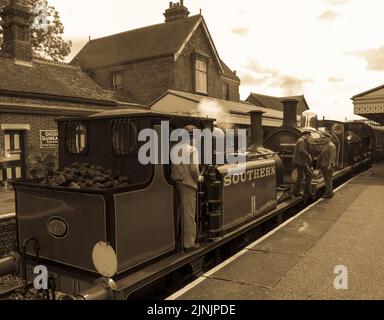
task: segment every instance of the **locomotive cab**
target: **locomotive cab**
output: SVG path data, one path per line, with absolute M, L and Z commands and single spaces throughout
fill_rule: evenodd
M 176 117 L 155 112 L 134 110 L 108 112 L 85 118 L 58 119 L 59 139 L 59 169 L 54 177 L 34 180 L 15 182 L 18 240 L 18 248 L 21 253 L 25 241 L 32 238 L 38 241 L 38 252 L 31 246 L 25 248 L 28 261 L 33 264 L 37 254 L 39 259 L 50 271 L 60 274 L 60 290 L 67 293 L 73 293 L 72 274 L 76 273 L 76 291 L 85 289 L 102 274 L 94 260 L 93 253 L 97 245 L 104 244 L 113 249 L 116 261 L 116 270 L 108 276 L 118 279 L 136 268 L 173 253 L 180 248 L 180 233 L 179 229 L 180 203 L 176 183 L 170 179 L 169 166 L 161 162 L 163 155 L 161 144 L 170 138 L 161 126 L 163 122 L 169 123 L 169 130 L 184 128 L 188 124 L 193 124 L 197 127 L 212 129 L 213 119 L 190 117 Z M 139 134 L 146 129 L 153 129 L 150 133 L 159 147 L 154 149 L 158 160 L 153 163 L 143 164 L 138 157 L 140 150 L 145 143 L 138 140 Z

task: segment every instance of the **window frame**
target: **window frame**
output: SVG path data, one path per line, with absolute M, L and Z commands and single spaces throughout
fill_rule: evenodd
M 195 92 L 199 94 L 209 95 L 208 94 L 208 70 L 209 60 L 208 58 L 201 55 L 195 55 L 193 61 L 194 82 Z M 199 80 L 198 74 L 204 74 L 205 76 L 205 91 L 200 89 L 198 86 L 198 78 Z M 205 66 L 205 70 L 199 70 L 198 67 L 198 62 L 202 62 Z
M 225 82 L 223 82 L 222 91 L 222 96 L 223 100 L 230 101 L 230 87 L 229 83 Z
M 110 129 L 111 134 L 110 139 L 112 154 L 119 157 L 137 157 L 139 151 L 138 132 L 139 132 L 138 123 L 137 119 L 129 118 L 124 118 L 122 119 L 115 119 L 110 121 Z M 134 137 L 128 137 L 127 142 L 125 143 L 121 143 L 122 139 L 121 138 L 119 144 L 120 146 L 120 150 L 118 150 L 116 142 L 114 138 L 115 133 L 127 131 L 127 135 L 130 135 L 131 131 L 130 132 L 131 128 L 134 128 Z M 125 145 L 126 144 L 127 150 L 121 150 Z M 129 144 L 134 140 L 134 145 Z M 130 126 L 133 124 L 133 127 Z M 126 128 L 123 127 L 126 125 Z
M 114 70 L 116 71 L 112 71 L 112 89 L 116 91 L 119 90 L 123 90 L 124 88 L 124 70 Z M 121 75 L 121 84 L 119 86 L 115 83 L 116 81 L 116 77 L 117 75 Z
M 89 147 L 89 141 L 88 126 L 87 122 L 83 121 L 68 121 L 65 125 L 65 140 L 66 150 L 69 154 L 74 155 L 85 155 L 88 153 Z M 82 150 L 76 151 L 76 144 L 77 142 L 81 142 L 81 140 L 77 141 L 77 133 L 78 129 L 81 125 L 84 129 L 85 130 L 84 139 L 84 147 Z M 72 140 L 75 139 L 74 141 Z

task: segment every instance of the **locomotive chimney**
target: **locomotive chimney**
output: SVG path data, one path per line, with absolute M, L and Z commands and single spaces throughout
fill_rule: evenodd
M 251 145 L 249 149 L 255 150 L 256 149 L 263 147 L 263 136 L 262 121 L 262 117 L 264 113 L 263 111 L 256 110 L 249 112 L 249 113 L 251 117 Z
M 298 127 L 297 122 L 297 109 L 299 101 L 297 99 L 289 98 L 290 99 L 286 99 L 282 100 L 283 108 L 283 126 L 294 127 Z

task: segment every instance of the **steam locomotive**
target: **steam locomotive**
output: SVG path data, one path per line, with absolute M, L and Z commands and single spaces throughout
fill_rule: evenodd
M 136 110 L 109 111 L 84 118 L 58 119 L 59 143 L 59 165 L 61 169 L 77 163 L 86 163 L 113 169 L 130 179 L 129 185 L 101 190 L 76 189 L 66 187 L 42 185 L 40 180 L 13 182 L 16 198 L 17 230 L 17 252 L 0 260 L 0 275 L 17 271 L 21 264 L 24 287 L 28 285 L 34 265 L 46 265 L 51 276 L 51 286 L 63 293 L 62 299 L 127 299 L 134 292 L 186 266 L 193 270 L 202 268 L 219 247 L 255 228 L 260 223 L 278 215 L 304 199 L 292 197 L 290 185 L 296 178 L 291 162 L 293 148 L 304 127 L 312 130 L 311 151 L 316 159 L 324 143 L 322 133 L 326 128 L 331 132 L 338 147 L 338 167 L 350 171 L 371 161 L 373 143 L 366 151 L 363 137 L 359 143 L 359 159 L 355 156 L 352 134 L 361 137 L 349 124 L 323 121 L 320 129 L 315 114 L 304 114 L 301 128 L 296 123 L 296 100 L 285 100 L 284 105 L 284 125 L 272 132 L 263 143 L 262 112 L 257 111 L 251 112 L 251 143 L 248 147 L 246 166 L 244 172 L 234 173 L 230 164 L 206 166 L 202 169 L 204 181 L 199 183 L 197 224 L 199 241 L 202 245 L 199 250 L 187 253 L 182 251 L 182 186 L 171 179 L 170 165 L 158 164 L 142 165 L 137 158 L 141 145 L 138 141 L 138 133 L 143 129 L 150 128 L 156 131 L 158 141 L 169 140 L 169 134 L 161 131 L 161 122 L 168 121 L 171 130 L 181 128 L 191 124 L 201 129 L 214 130 L 214 119 L 172 115 L 152 111 Z M 321 186 L 315 178 L 316 188 Z

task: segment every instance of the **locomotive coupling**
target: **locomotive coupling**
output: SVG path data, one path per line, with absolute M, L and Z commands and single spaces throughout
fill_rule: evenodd
M 16 252 L 12 252 L 11 255 L 0 259 L 0 276 L 2 276 L 18 272 L 21 260 L 21 256 Z
M 113 293 L 117 287 L 116 283 L 112 279 L 106 278 L 101 278 L 96 280 L 93 286 L 86 290 L 74 295 L 66 295 L 60 299 L 63 300 L 86 300 L 90 301 L 103 300 L 109 300 L 113 299 Z

